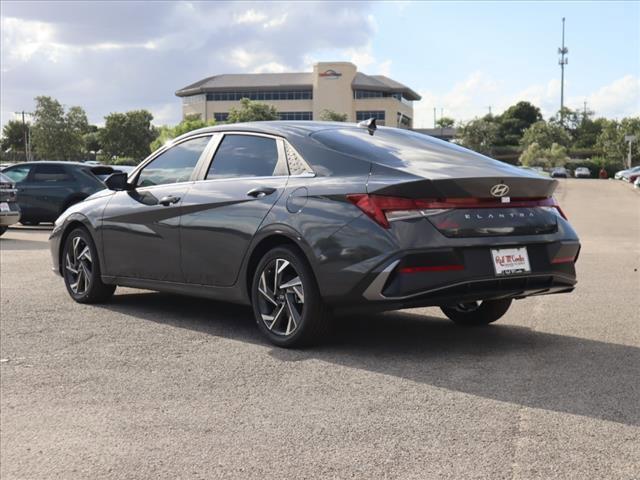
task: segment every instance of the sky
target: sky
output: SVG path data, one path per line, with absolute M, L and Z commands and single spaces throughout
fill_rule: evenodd
M 0 49 L 0 124 L 16 117 L 14 112 L 34 109 L 34 96 L 51 95 L 66 106 L 82 105 L 92 123 L 100 125 L 108 113 L 145 108 L 153 113 L 156 125 L 179 123 L 182 105 L 175 91 L 202 78 L 220 73 L 310 71 L 315 61 L 353 61 L 364 74 L 385 74 L 419 92 L 423 100 L 414 103 L 414 127 L 432 127 L 434 111 L 461 121 L 501 111 L 517 101 L 528 100 L 540 107 L 546 118 L 558 111 L 560 99 L 560 73 L 557 50 L 561 43 L 561 19 L 566 16 L 566 40 L 569 61 L 565 71 L 565 106 L 582 109 L 584 104 L 598 116 L 613 118 L 640 116 L 640 2 L 408 2 L 229 2 L 101 2 L 97 1 L 49 2 L 0 1 L 1 40 Z

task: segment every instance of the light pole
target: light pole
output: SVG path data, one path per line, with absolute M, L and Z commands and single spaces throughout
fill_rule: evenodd
M 627 168 L 631 168 L 632 166 L 632 143 L 636 140 L 636 136 L 634 135 L 625 135 L 625 141 L 628 142 Z
M 564 115 L 564 68 L 568 63 L 568 59 L 564 56 L 568 54 L 568 49 L 565 45 L 565 16 L 562 19 L 562 47 L 557 49 L 559 54 L 560 54 L 560 58 L 558 62 L 561 68 L 561 88 L 560 111 L 560 121 L 563 125 Z

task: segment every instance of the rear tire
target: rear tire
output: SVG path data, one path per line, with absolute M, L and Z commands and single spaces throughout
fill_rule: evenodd
M 325 336 L 329 328 L 329 316 L 323 302 L 313 273 L 305 258 L 294 248 L 285 246 L 275 248 L 266 253 L 258 264 L 253 277 L 251 292 L 252 305 L 256 321 L 261 332 L 275 345 L 287 348 L 306 346 L 319 341 Z
M 459 325 L 470 326 L 477 326 L 486 325 L 494 322 L 501 318 L 508 310 L 512 302 L 512 299 L 500 299 L 498 300 L 484 300 L 481 302 L 472 302 L 460 304 L 452 306 L 445 306 L 441 307 L 442 312 L 450 319 Z
M 112 296 L 117 286 L 104 284 L 101 279 L 99 260 L 94 243 L 89 233 L 83 228 L 76 228 L 66 237 L 61 260 L 61 266 L 66 288 L 73 300 L 79 303 L 91 304 L 104 302 Z

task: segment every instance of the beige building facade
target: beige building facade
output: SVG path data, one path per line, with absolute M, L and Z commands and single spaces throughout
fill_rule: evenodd
M 328 110 L 347 115 L 347 120 L 354 122 L 376 117 L 377 124 L 405 128 L 413 128 L 413 102 L 421 99 L 418 94 L 403 84 L 382 75 L 367 75 L 358 71 L 356 66 L 349 62 L 322 62 L 314 65 L 313 72 L 256 74 L 225 74 L 209 77 L 176 91 L 176 95 L 182 99 L 183 117 L 195 115 L 208 120 L 226 121 L 230 109 L 238 106 L 242 97 L 273 105 L 277 109 L 282 120 L 321 120 L 324 111 Z

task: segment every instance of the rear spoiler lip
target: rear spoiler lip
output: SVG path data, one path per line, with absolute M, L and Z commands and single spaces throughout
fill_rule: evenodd
M 490 190 L 493 185 L 504 183 L 510 187 L 509 192 L 506 196 L 514 198 L 545 198 L 553 195 L 558 185 L 558 181 L 550 178 L 521 175 L 504 175 L 469 177 L 458 176 L 431 178 L 402 170 L 385 167 L 381 169 L 374 162 L 367 182 L 366 189 L 367 193 L 380 195 L 399 196 L 410 198 L 491 198 Z

